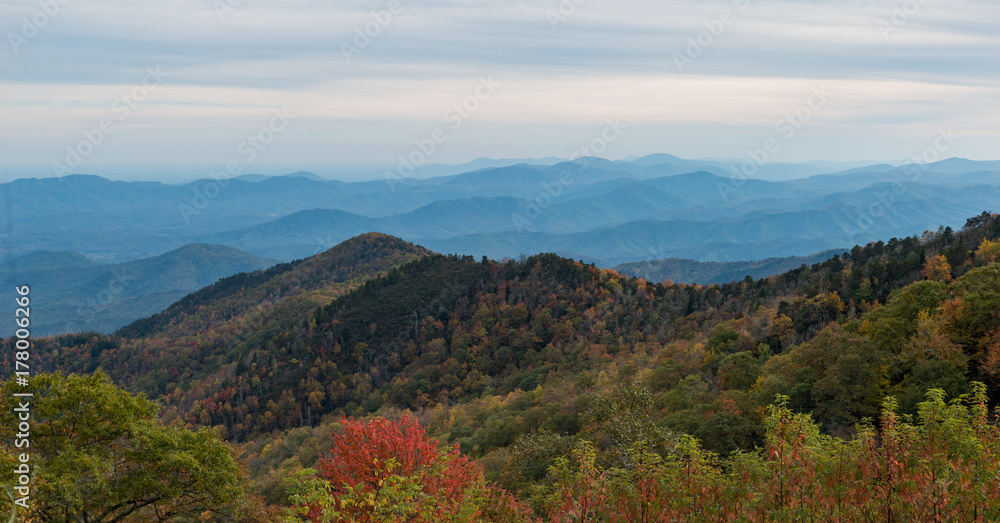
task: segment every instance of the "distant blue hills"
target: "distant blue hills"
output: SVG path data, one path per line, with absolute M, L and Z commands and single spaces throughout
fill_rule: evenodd
M 139 309 L 148 311 L 196 285 L 241 271 L 310 256 L 360 234 L 380 231 L 438 251 L 498 259 L 549 251 L 639 275 L 639 262 L 650 278 L 670 274 L 672 279 L 712 283 L 743 272 L 757 276 L 769 271 L 776 273 L 806 257 L 873 241 L 912 235 L 941 225 L 962 226 L 966 217 L 996 209 L 1000 200 L 1000 163 L 953 158 L 925 165 L 873 165 L 837 170 L 840 164 L 814 163 L 758 165 L 757 178 L 732 177 L 738 160 L 687 160 L 665 153 L 624 161 L 599 159 L 481 160 L 460 166 L 427 166 L 408 178 L 390 173 L 388 178 L 357 182 L 332 181 L 304 171 L 280 176 L 247 175 L 231 179 L 204 179 L 181 184 L 111 181 L 94 175 L 19 179 L 0 185 L 7 206 L 5 279 L 17 274 L 64 286 L 67 295 L 97 293 L 90 275 L 115 265 L 155 259 L 151 282 L 171 274 L 188 283 L 173 288 L 165 283 L 134 289 L 136 301 L 158 292 L 163 298 Z M 191 264 L 176 252 L 195 243 L 205 264 Z M 656 271 L 650 268 L 655 260 L 671 260 Z M 745 264 L 779 257 L 777 262 Z M 187 267 L 178 273 L 171 265 Z

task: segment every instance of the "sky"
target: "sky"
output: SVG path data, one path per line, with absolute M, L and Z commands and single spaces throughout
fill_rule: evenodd
M 718 157 L 745 158 L 770 143 L 767 161 L 907 160 L 930 148 L 943 132 L 956 137 L 943 155 L 995 161 L 1000 128 L 1000 4 L 987 0 L 825 1 L 728 0 L 724 1 L 573 0 L 511 1 L 436 0 L 427 1 L 169 0 L 148 3 L 101 0 L 2 0 L 1 5 L 0 136 L 4 178 L 115 171 L 118 178 L 189 178 L 193 172 L 232 168 L 242 173 L 305 169 L 317 172 L 333 164 L 394 166 L 407 157 L 419 164 L 464 162 L 477 158 L 571 157 L 587 153 L 614 159 L 663 152 L 687 158 Z

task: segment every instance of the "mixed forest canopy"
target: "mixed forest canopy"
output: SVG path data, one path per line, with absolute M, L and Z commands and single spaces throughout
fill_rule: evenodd
M 197 431 L 207 427 L 228 443 L 250 477 L 244 487 L 264 503 L 321 521 L 354 521 L 358 514 L 397 521 L 578 521 L 791 521 L 840 519 L 844 521 L 996 520 L 997 432 L 992 410 L 1000 395 L 1000 217 L 983 212 L 957 231 L 946 227 L 914 237 L 875 242 L 780 275 L 707 286 L 650 282 L 550 254 L 501 261 L 435 254 L 393 237 L 375 234 L 360 236 L 312 258 L 227 278 L 111 335 L 86 333 L 35 340 L 36 368 L 83 376 L 100 372 L 129 394 L 142 394 L 162 405 L 157 422 L 174 430 Z M 433 451 L 412 462 L 382 462 L 381 478 L 330 469 L 330 457 L 368 431 L 367 442 L 391 456 L 392 442 L 436 441 Z M 6 349 L 0 364 L 9 371 L 13 364 Z

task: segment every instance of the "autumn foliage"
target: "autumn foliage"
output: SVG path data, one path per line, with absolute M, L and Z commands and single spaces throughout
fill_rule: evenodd
M 850 440 L 824 435 L 809 415 L 792 412 L 784 396 L 767 409 L 765 447 L 754 451 L 736 453 L 725 459 L 703 449 L 696 439 L 684 435 L 669 449 L 654 447 L 644 434 L 632 439 L 625 462 L 603 465 L 598 443 L 584 438 L 547 468 L 545 480 L 522 494 L 534 508 L 534 513 L 502 490 L 484 486 L 482 470 L 455 450 L 440 451 L 414 419 L 357 421 L 345 420 L 345 435 L 336 437 L 331 455 L 319 463 L 316 484 L 324 487 L 308 496 L 308 520 L 336 522 L 498 522 L 511 523 L 630 522 L 661 523 L 681 521 L 746 522 L 839 522 L 1000 521 L 1000 430 L 988 416 L 985 385 L 972 383 L 973 393 L 949 402 L 941 390 L 930 390 L 915 419 L 897 414 L 894 398 L 884 400 L 878 422 L 864 421 Z
M 506 514 L 526 514 L 525 509 L 504 491 L 486 486 L 481 468 L 467 457 L 461 455 L 457 446 L 447 450 L 441 450 L 414 418 L 405 415 L 399 422 L 378 418 L 367 421 L 350 419 L 342 420 L 344 434 L 335 436 L 330 454 L 318 461 L 313 477 L 303 482 L 306 492 L 296 497 L 304 503 L 298 510 L 310 520 L 329 522 L 366 522 L 405 521 L 411 523 L 459 522 L 481 521 L 484 510 L 499 517 L 491 519 L 504 521 Z
M 886 399 L 878 425 L 864 423 L 850 441 L 823 435 L 808 415 L 794 413 L 781 403 L 769 408 L 767 443 L 760 451 L 735 454 L 726 461 L 700 449 L 696 441 L 688 438 L 668 457 L 650 451 L 640 442 L 632 448 L 634 462 L 627 468 L 600 469 L 595 463 L 592 445 L 583 441 L 570 457 L 558 459 L 548 475 L 552 486 L 539 492 L 538 499 L 552 522 L 659 522 L 690 521 L 795 522 L 814 521 L 866 522 L 997 521 L 1000 517 L 1000 430 L 988 420 L 984 385 L 973 384 L 974 392 L 962 402 L 946 402 L 941 390 L 930 390 L 915 423 L 895 414 L 895 399 Z
M 952 268 L 947 259 L 944 255 L 937 255 L 928 259 L 921 272 L 922 276 L 927 279 L 947 282 L 952 280 Z
M 976 251 L 975 256 L 977 263 L 984 265 L 1000 261 L 1000 241 L 992 241 L 985 238 Z
M 35 366 L 88 373 L 102 367 L 116 383 L 163 403 L 165 420 L 209 427 L 234 443 L 264 501 L 298 511 L 295 517 L 324 521 L 629 521 L 966 521 L 1000 520 L 990 502 L 971 497 L 995 487 L 998 442 L 995 429 L 936 440 L 928 435 L 982 425 L 939 401 L 921 407 L 930 388 L 955 399 L 973 391 L 972 381 L 985 382 L 992 402 L 1000 393 L 1000 217 L 985 213 L 962 228 L 859 246 L 826 261 L 760 280 L 746 279 L 721 285 L 656 284 L 549 254 L 498 262 L 428 254 L 386 237 L 362 237 L 320 256 L 257 275 L 234 277 L 186 298 L 164 313 L 111 336 L 85 333 L 36 340 Z M 10 375 L 15 365 L 9 340 L 0 342 L 0 366 Z M 443 450 L 411 418 L 388 422 L 406 412 L 415 413 Z M 942 426 L 923 416 L 934 411 L 954 417 Z M 885 397 L 897 398 L 897 408 L 882 408 Z M 768 411 L 778 394 L 788 400 Z M 902 434 L 894 448 L 886 435 Z

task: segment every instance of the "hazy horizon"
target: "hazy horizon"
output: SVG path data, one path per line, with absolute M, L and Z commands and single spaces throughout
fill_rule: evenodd
M 457 164 L 477 158 L 571 157 L 598 136 L 609 120 L 626 131 L 597 155 L 618 158 L 678 150 L 688 157 L 742 157 L 775 137 L 780 145 L 768 162 L 909 158 L 931 145 L 940 131 L 951 128 L 958 138 L 946 155 L 981 160 L 995 158 L 995 138 L 1000 132 L 1000 63 L 995 50 L 1000 40 L 991 21 L 1000 18 L 1000 6 L 979 0 L 897 5 L 850 0 L 831 2 L 762 0 L 690 1 L 522 1 L 500 5 L 464 0 L 418 4 L 395 0 L 332 5 L 308 0 L 259 2 L 174 0 L 151 6 L 96 0 L 84 3 L 56 2 L 47 14 L 37 3 L 6 3 L 0 9 L 6 21 L 5 71 L 0 99 L 4 112 L 3 157 L 7 164 L 47 166 L 52 173 L 93 172 L 99 167 L 126 164 L 223 166 L 240 161 L 241 174 L 262 171 L 261 165 L 393 164 L 423 148 L 423 164 Z
M 189 164 L 128 163 L 124 164 L 87 164 L 77 172 L 70 174 L 93 175 L 115 181 L 155 181 L 171 184 L 183 183 L 211 178 L 213 174 L 221 170 L 218 164 Z M 393 172 L 397 167 L 396 163 L 330 163 L 326 164 L 306 163 L 286 163 L 274 164 L 260 163 L 236 176 L 251 175 L 281 176 L 298 172 L 308 172 L 329 180 L 352 182 L 384 179 L 386 171 Z M 56 177 L 49 164 L 11 164 L 0 165 L 0 183 L 21 179 Z M 834 172 L 863 166 L 880 164 L 901 165 L 910 163 L 910 159 L 876 160 L 836 160 L 818 159 L 798 162 L 766 162 L 777 164 L 802 164 L 828 167 Z M 433 163 L 422 165 L 421 168 L 458 167 L 483 161 L 502 162 L 515 160 L 527 163 L 548 164 L 552 158 L 503 158 L 478 157 L 456 163 Z M 672 154 L 686 160 L 721 162 L 738 162 L 741 158 L 712 156 L 696 158 L 689 158 L 671 153 L 658 152 L 645 155 L 636 155 L 621 157 L 596 156 L 603 159 L 625 162 L 656 154 Z M 430 178 L 438 175 L 422 175 L 418 173 L 415 178 Z M 559 158 L 565 162 L 571 158 Z M 982 161 L 994 161 L 996 158 Z

